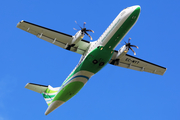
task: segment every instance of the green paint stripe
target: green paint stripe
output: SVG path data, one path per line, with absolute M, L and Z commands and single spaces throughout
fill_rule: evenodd
M 51 98 L 55 96 L 56 95 L 45 95 L 43 92 L 42 94 L 44 98 Z
M 54 91 L 49 89 L 48 87 L 45 92 L 46 93 L 57 93 L 59 91 Z
M 48 103 L 48 106 L 50 106 L 50 104 L 53 102 L 49 102 L 51 103 Z
M 124 36 L 134 24 L 136 22 L 140 12 L 140 8 L 137 8 L 127 19 L 116 32 L 111 38 L 108 42 L 104 47 L 105 49 L 109 49 L 109 46 L 111 46 L 111 49 L 115 47 Z M 136 18 L 134 19 L 131 17 L 136 16 Z
M 119 19 L 116 23 L 106 35 L 102 40 L 102 43 L 105 39 L 114 28 L 118 23 L 121 19 Z
M 65 102 L 71 98 L 76 94 L 77 94 L 80 89 L 84 86 L 84 83 L 83 82 L 75 81 L 76 82 L 72 82 L 65 86 L 56 96 L 53 100 L 52 102 L 56 101 L 57 100 L 64 101 Z
M 59 91 L 55 91 L 51 90 L 47 93 L 57 93 Z
M 72 80 L 79 77 L 84 78 L 88 80 L 89 80 L 89 77 L 82 75 L 76 75 L 78 76 L 74 76 L 74 77 L 70 79 L 65 81 L 63 84 L 64 85 L 71 81 Z
M 106 65 L 109 61 L 113 54 L 113 52 L 114 51 L 105 49 L 102 46 L 98 46 L 100 47 L 96 48 L 90 52 L 81 64 L 75 69 L 73 73 L 72 72 L 70 76 L 69 74 L 69 77 L 62 83 L 64 84 L 74 75 L 82 70 L 85 71 L 92 72 L 94 74 L 96 73 Z M 103 66 L 99 66 L 99 62 L 98 64 L 94 64 L 93 61 L 94 59 L 98 60 L 100 62 L 104 62 L 104 65 Z

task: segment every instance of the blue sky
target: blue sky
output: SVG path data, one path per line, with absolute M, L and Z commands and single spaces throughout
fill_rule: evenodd
M 0 120 L 14 120 L 18 119 L 25 120 L 47 120 L 51 119 L 56 120 L 97 120 L 101 119 L 108 120 L 180 120 L 180 81 L 179 76 L 180 72 L 179 55 L 179 46 L 180 42 L 179 35 L 180 20 L 179 9 L 180 1 L 176 0 L 153 0 L 149 1 L 139 0 L 126 0 L 122 1 L 116 0 L 101 1 L 93 0 L 89 1 L 79 0 L 73 1 L 67 0 L 61 1 L 53 0 L 49 1 L 25 0 L 3 0 L 0 5 L 0 31 L 1 35 L 0 46 Z M 126 42 L 129 37 L 132 37 L 131 43 L 140 47 L 136 49 L 137 57 L 162 66 L 167 67 L 166 73 L 162 76 L 132 70 L 108 65 L 90 79 L 80 92 L 66 103 L 51 113 L 47 116 L 43 115 L 47 107 L 43 97 L 39 94 L 24 88 L 27 82 L 36 83 L 56 87 L 60 86 L 79 61 L 80 55 L 63 49 L 51 44 L 17 28 L 16 25 L 19 21 L 24 20 L 65 33 L 73 35 L 77 32 L 72 29 L 79 27 L 74 23 L 75 19 L 80 24 L 87 23 L 86 27 L 95 31 L 95 33 L 90 33 L 94 40 L 96 41 L 122 9 L 134 5 L 141 5 L 141 13 L 138 21 L 124 39 Z M 117 50 L 123 45 L 120 45 L 115 49 Z M 134 55 L 130 50 L 128 54 Z M 83 39 L 90 40 L 87 36 Z

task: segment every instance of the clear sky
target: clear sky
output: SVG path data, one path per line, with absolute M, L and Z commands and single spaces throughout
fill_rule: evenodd
M 179 12 L 180 0 L 151 0 L 147 1 L 143 0 L 106 0 L 102 1 L 92 0 L 46 0 L 42 1 L 38 0 L 2 0 L 0 6 L 0 33 L 1 37 L 0 44 L 0 120 L 90 120 L 176 120 L 180 120 L 180 68 L 179 60 L 180 52 L 179 46 L 180 42 L 179 36 L 180 34 L 180 16 Z M 15 27 L 19 21 L 24 20 L 68 34 L 73 35 L 77 32 L 72 28 L 78 28 L 74 21 L 76 20 L 80 24 L 87 23 L 86 27 L 95 31 L 95 33 L 90 33 L 94 40 L 96 41 L 122 9 L 133 5 L 141 5 L 141 10 L 140 17 L 135 25 L 123 40 L 127 41 L 131 36 L 131 43 L 139 46 L 139 49 L 134 49 L 138 55 L 135 56 L 140 58 L 167 68 L 166 73 L 162 76 L 118 67 L 110 65 L 105 66 L 102 70 L 92 77 L 76 96 L 54 111 L 47 116 L 44 115 L 47 106 L 41 94 L 39 94 L 24 88 L 27 82 L 36 83 L 56 87 L 60 86 L 79 61 L 80 55 L 63 49 L 57 46 L 51 44 Z M 115 49 L 117 50 L 122 46 L 121 44 Z M 133 55 L 132 50 L 127 53 Z M 83 39 L 90 40 L 87 36 Z

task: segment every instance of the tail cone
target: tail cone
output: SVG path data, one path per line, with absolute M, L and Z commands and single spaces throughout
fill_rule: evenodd
M 48 108 L 47 109 L 45 113 L 45 115 L 47 115 L 53 111 L 57 108 L 64 103 L 65 103 L 65 102 L 57 100 L 53 102 L 52 102 Z

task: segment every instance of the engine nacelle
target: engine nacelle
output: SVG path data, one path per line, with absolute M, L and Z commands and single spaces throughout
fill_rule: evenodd
M 73 37 L 73 39 L 71 43 L 71 45 L 76 44 L 82 39 L 83 39 L 84 35 L 80 29 Z
M 116 59 L 119 59 L 123 57 L 128 51 L 129 50 L 127 46 L 125 45 L 121 47 L 118 51 L 117 56 L 116 54 Z
M 81 30 L 79 30 L 73 37 L 72 42 L 68 45 L 67 43 L 67 46 L 65 48 L 68 50 L 72 49 L 70 48 L 73 47 L 80 41 L 82 41 L 80 40 L 84 37 L 84 33 L 83 35 Z M 76 45 L 76 47 L 77 47 L 77 46 Z
M 117 55 L 113 57 L 112 61 L 110 61 L 110 64 L 117 65 L 118 65 L 121 58 L 125 55 L 127 54 L 125 53 L 127 53 L 129 49 L 128 46 L 125 45 L 121 47 L 118 51 Z

